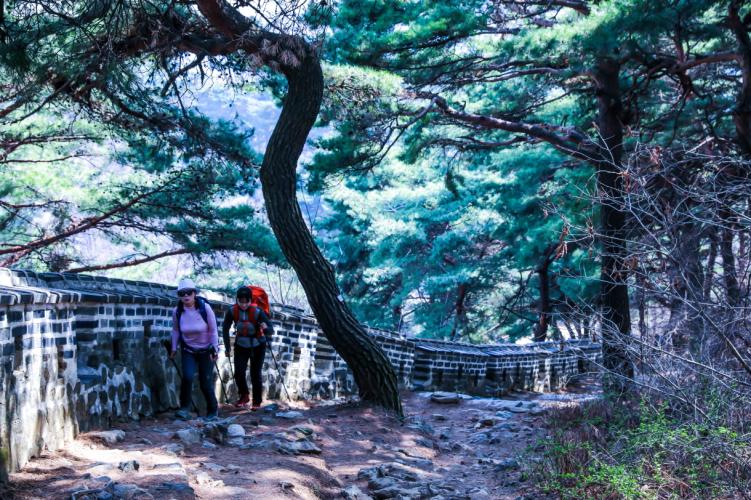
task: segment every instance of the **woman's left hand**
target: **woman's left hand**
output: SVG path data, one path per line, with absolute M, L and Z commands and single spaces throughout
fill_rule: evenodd
M 218 359 L 218 355 L 216 354 L 211 354 L 210 356 L 212 361 L 216 361 Z

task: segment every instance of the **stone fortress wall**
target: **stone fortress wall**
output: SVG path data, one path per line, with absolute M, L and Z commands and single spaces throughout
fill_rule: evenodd
M 169 361 L 165 344 L 170 339 L 172 310 L 176 304 L 174 288 L 157 284 L 74 274 L 38 273 L 0 268 L 0 481 L 46 449 L 55 450 L 80 432 L 110 426 L 114 421 L 138 418 L 178 407 L 179 377 L 177 368 Z M 474 345 L 404 337 L 394 332 L 372 329 L 368 331 L 385 350 L 404 388 L 415 390 L 454 390 L 483 395 L 500 395 L 512 390 L 544 391 L 563 387 L 571 378 L 596 369 L 602 359 L 600 345 L 587 341 L 548 342 L 522 346 L 512 344 Z M 283 383 L 292 398 L 330 398 L 357 393 L 351 371 L 330 345 L 313 317 L 296 308 L 272 304 L 272 318 L 276 332 L 270 344 L 280 369 L 267 354 L 263 373 L 267 399 L 286 398 Z M 237 397 L 229 360 L 222 354 L 218 364 L 220 376 L 216 387 L 220 402 Z M 234 298 L 210 292 L 202 294 L 210 300 L 220 322 Z

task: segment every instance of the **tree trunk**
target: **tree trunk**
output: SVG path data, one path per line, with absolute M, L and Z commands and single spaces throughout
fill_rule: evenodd
M 307 54 L 298 67 L 284 70 L 289 86 L 280 117 L 269 140 L 260 172 L 263 193 L 269 220 L 275 235 L 286 257 L 296 272 L 312 309 L 326 337 L 352 370 L 362 398 L 402 414 L 402 410 L 395 371 L 385 353 L 365 331 L 344 302 L 335 279 L 333 268 L 317 247 L 306 225 L 296 197 L 296 172 L 297 162 L 319 111 L 323 92 L 323 77 L 319 61 L 312 54 Z
M 468 289 L 466 283 L 458 284 L 457 291 L 457 297 L 455 305 L 455 321 L 450 336 L 450 340 L 453 341 L 457 340 L 459 331 L 464 321 L 465 311 L 465 302 Z
M 557 244 L 552 244 L 547 247 L 544 253 L 541 261 L 536 270 L 539 281 L 539 319 L 534 332 L 534 336 L 533 340 L 536 342 L 542 342 L 546 340 L 551 314 L 550 288 L 549 267 Z
M 608 377 L 608 382 L 621 384 L 620 380 L 633 378 L 634 373 L 632 361 L 628 357 L 627 349 L 630 333 L 630 316 L 625 259 L 627 255 L 625 222 L 626 215 L 622 208 L 624 195 L 621 168 L 623 152 L 623 141 L 622 107 L 619 80 L 620 64 L 613 59 L 603 58 L 597 62 L 595 69 L 598 111 L 597 122 L 603 149 L 602 158 L 597 162 L 597 181 L 600 200 L 600 230 L 602 243 L 601 284 L 600 299 L 602 310 L 603 365 L 616 377 Z
M 741 90 L 738 96 L 736 106 L 733 112 L 733 118 L 737 134 L 736 139 L 741 151 L 745 155 L 751 155 L 751 37 L 743 21 L 740 17 L 740 10 L 743 0 L 734 0 L 730 3 L 728 19 L 730 27 L 734 34 L 738 43 L 738 48 L 741 55 Z
M 734 234 L 731 221 L 729 212 L 724 212 L 721 216 L 726 227 L 720 229 L 720 250 L 722 261 L 723 276 L 724 280 L 728 304 L 733 307 L 737 306 L 740 301 L 740 288 L 737 277 L 735 258 L 733 247 Z
M 717 254 L 717 235 L 713 227 L 709 231 L 710 247 L 707 259 L 706 270 L 704 277 L 703 288 L 703 298 L 704 302 L 710 302 L 712 287 L 714 279 L 714 270 Z
M 640 340 L 644 343 L 647 339 L 647 331 L 646 308 L 646 280 L 643 275 L 640 274 L 637 278 L 638 294 L 638 312 L 639 318 L 638 323 Z
M 738 48 L 741 55 L 741 88 L 737 98 L 737 103 L 733 112 L 733 116 L 736 132 L 736 138 L 740 151 L 745 158 L 751 157 L 751 38 L 743 21 L 740 17 L 740 9 L 743 3 L 739 0 L 734 0 L 730 2 L 728 19 L 730 27 L 738 43 Z M 735 258 L 733 251 L 733 223 L 730 209 L 721 210 L 720 216 L 725 227 L 720 234 L 720 251 L 723 263 L 723 273 L 728 301 L 731 306 L 737 306 L 740 301 L 740 288 L 737 277 Z M 731 203 L 732 199 L 726 202 Z
M 701 224 L 694 222 L 690 222 L 681 225 L 675 229 L 675 251 L 672 256 L 673 263 L 670 275 L 674 288 L 671 301 L 671 313 L 667 330 L 672 337 L 674 349 L 683 350 L 688 346 L 695 350 L 700 344 L 698 340 L 703 332 L 703 321 L 701 316 L 697 311 L 702 307 L 703 295 L 703 282 L 704 276 L 701 269 L 700 255 L 702 228 Z

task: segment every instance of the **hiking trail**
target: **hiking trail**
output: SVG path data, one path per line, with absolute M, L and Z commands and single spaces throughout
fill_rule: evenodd
M 109 499 L 276 498 L 369 498 L 500 499 L 543 498 L 524 472 L 532 462 L 542 460 L 541 438 L 545 437 L 545 417 L 549 410 L 600 396 L 593 385 L 581 385 L 570 390 L 547 394 L 515 393 L 502 399 L 473 397 L 455 393 L 403 392 L 405 419 L 401 421 L 383 411 L 357 403 L 337 401 L 303 401 L 285 405 L 267 402 L 258 413 L 223 405 L 220 421 L 208 423 L 199 420 L 177 421 L 170 412 L 136 422 L 115 425 L 112 430 L 83 433 L 63 449 L 33 459 L 22 471 L 13 474 L 3 498 Z

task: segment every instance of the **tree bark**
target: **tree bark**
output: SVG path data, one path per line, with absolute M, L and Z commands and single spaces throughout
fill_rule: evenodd
M 732 222 L 728 220 L 731 216 L 727 211 L 720 217 L 723 217 L 723 222 L 728 226 L 720 229 L 720 250 L 722 261 L 723 276 L 724 280 L 728 304 L 733 307 L 737 306 L 740 301 L 740 288 L 737 277 L 735 258 L 733 247 L 734 233 L 732 227 Z
M 710 228 L 708 235 L 710 242 L 710 246 L 707 261 L 703 284 L 703 300 L 706 302 L 710 302 L 712 287 L 714 279 L 714 271 L 717 254 L 717 236 L 715 228 Z
M 740 17 L 740 8 L 744 2 L 737 0 L 732 0 L 729 5 L 728 18 L 730 27 L 737 41 L 741 55 L 741 88 L 737 98 L 737 103 L 733 112 L 733 116 L 736 132 L 736 139 L 742 155 L 747 158 L 751 157 L 751 38 L 743 21 Z M 732 211 L 729 209 L 723 209 L 719 215 L 725 225 L 720 234 L 720 251 L 723 263 L 723 274 L 728 301 L 731 306 L 737 306 L 740 301 L 740 287 L 737 277 L 735 257 L 733 250 L 733 230 Z
M 627 255 L 625 222 L 626 214 L 623 210 L 624 189 L 621 168 L 623 152 L 623 139 L 622 106 L 619 80 L 620 64 L 611 58 L 601 58 L 595 66 L 598 116 L 597 121 L 603 153 L 597 163 L 597 182 L 600 199 L 600 230 L 602 243 L 601 282 L 600 299 L 602 310 L 603 365 L 616 377 L 609 377 L 609 381 L 621 385 L 623 380 L 633 378 L 634 373 L 633 364 L 627 353 L 631 325 L 625 260 Z
M 323 95 L 323 74 L 317 54 L 304 40 L 295 36 L 260 32 L 251 35 L 251 23 L 224 0 L 198 0 L 198 8 L 215 28 L 241 45 L 246 52 L 259 56 L 264 63 L 284 74 L 288 83 L 288 89 L 280 115 L 267 145 L 260 172 L 262 190 L 271 227 L 286 258 L 295 271 L 324 334 L 352 371 L 362 398 L 403 415 L 396 374 L 387 356 L 356 319 L 344 301 L 336 281 L 333 268 L 318 248 L 306 224 L 297 199 L 297 163 L 319 112 Z
M 450 340 L 453 341 L 457 340 L 458 334 L 465 316 L 465 301 L 468 290 L 468 286 L 464 283 L 457 285 L 457 298 L 455 304 L 455 319 L 450 336 Z
M 672 335 L 673 347 L 679 350 L 684 350 L 687 346 L 693 349 L 698 348 L 699 344 L 698 340 L 703 331 L 703 322 L 701 316 L 697 311 L 703 299 L 703 276 L 700 259 L 701 239 L 703 229 L 700 223 L 694 222 L 686 222 L 675 229 L 675 252 L 672 257 L 673 263 L 670 274 L 674 289 L 672 295 L 667 331 Z
M 743 21 L 740 17 L 740 7 L 744 3 L 740 0 L 733 0 L 729 6 L 728 19 L 730 27 L 734 34 L 738 43 L 741 56 L 741 90 L 738 96 L 736 106 L 733 112 L 733 118 L 737 134 L 737 142 L 743 155 L 751 155 L 751 37 Z
M 539 280 L 539 291 L 540 295 L 539 302 L 539 319 L 534 332 L 533 340 L 536 342 L 542 342 L 546 340 L 551 314 L 550 286 L 549 267 L 556 248 L 556 244 L 550 244 L 544 253 L 541 261 L 536 270 Z
M 320 63 L 314 55 L 308 54 L 296 68 L 288 68 L 284 71 L 289 86 L 280 117 L 269 140 L 260 172 L 262 188 L 269 219 L 275 235 L 287 259 L 297 273 L 311 307 L 326 337 L 352 370 L 362 398 L 402 414 L 396 375 L 387 355 L 366 332 L 345 303 L 335 280 L 333 268 L 317 247 L 306 225 L 296 197 L 297 178 L 296 173 L 297 162 L 318 114 L 323 94 L 323 79 Z

